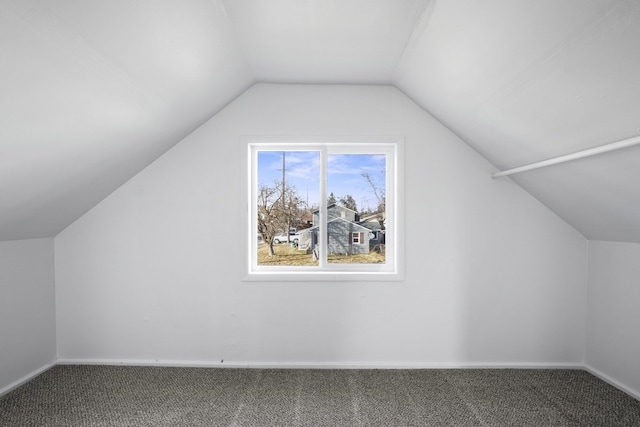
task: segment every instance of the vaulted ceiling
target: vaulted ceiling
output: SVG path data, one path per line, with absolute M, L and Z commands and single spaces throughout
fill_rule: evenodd
M 394 85 L 502 170 L 640 135 L 640 0 L 180 0 L 58 0 L 50 2 L 31 0 L 0 0 L 0 240 L 53 236 L 257 82 L 364 84 Z M 499 179 L 511 178 L 590 239 L 640 242 L 640 150 L 639 146 Z

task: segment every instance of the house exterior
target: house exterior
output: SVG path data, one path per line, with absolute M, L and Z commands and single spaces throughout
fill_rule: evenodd
M 379 214 L 374 214 L 366 217 L 362 217 L 358 224 L 363 226 L 369 229 L 372 235 L 369 242 L 372 248 L 380 245 L 385 243 L 385 232 L 381 223 L 380 224 L 380 219 Z
M 337 218 L 341 218 L 353 222 L 359 222 L 359 216 L 356 211 L 350 209 L 343 206 L 340 206 L 335 203 L 327 206 L 327 221 Z M 319 210 L 315 210 L 313 213 L 312 226 L 319 226 Z
M 342 206 L 333 204 L 328 206 L 327 211 L 327 245 L 329 254 L 343 255 L 348 254 L 365 254 L 370 252 L 370 239 L 376 236 L 371 229 L 357 223 L 359 217 L 357 212 Z M 319 222 L 319 210 L 313 212 L 313 227 L 300 231 L 299 250 L 313 251 L 318 242 Z

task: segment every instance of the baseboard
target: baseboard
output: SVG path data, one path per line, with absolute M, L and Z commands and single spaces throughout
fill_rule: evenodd
M 119 366 L 147 366 L 170 367 L 202 367 L 225 368 L 284 369 L 584 369 L 584 365 L 571 363 L 494 363 L 490 362 L 472 363 L 455 363 L 445 362 L 423 363 L 410 362 L 394 363 L 365 363 L 343 362 L 264 362 L 208 361 L 159 360 L 129 359 L 58 359 L 58 365 L 96 365 Z
M 597 377 L 613 386 L 626 393 L 638 400 L 640 400 L 640 391 L 635 390 L 625 385 L 609 376 L 598 370 L 588 365 L 584 365 L 584 369 L 592 374 Z
M 38 376 L 56 365 L 56 362 L 51 362 L 43 367 L 36 370 L 3 388 L 0 391 L 0 397 L 1 397 L 17 388 Z
M 640 396 L 639 392 L 628 387 L 596 369 L 583 364 L 565 363 L 499 363 L 491 362 L 459 363 L 443 362 L 421 363 L 410 362 L 396 363 L 312 362 L 287 363 L 277 362 L 249 362 L 201 361 L 138 359 L 58 359 L 10 384 L 0 390 L 0 397 L 21 386 L 56 365 L 90 365 L 179 367 L 216 368 L 282 369 L 566 369 L 585 370 L 606 382 L 639 400 Z
M 598 370 L 588 365 L 568 363 L 496 363 L 492 362 L 476 363 L 453 363 L 449 362 L 421 363 L 406 362 L 402 363 L 360 363 L 338 362 L 308 362 L 292 363 L 270 362 L 227 362 L 168 360 L 120 359 L 59 359 L 36 370 L 14 382 L 0 389 L 0 397 L 10 392 L 43 373 L 56 365 L 97 365 L 120 366 L 192 367 L 213 368 L 242 368 L 265 369 L 569 369 L 584 370 L 590 373 L 640 401 L 640 392 L 627 386 Z

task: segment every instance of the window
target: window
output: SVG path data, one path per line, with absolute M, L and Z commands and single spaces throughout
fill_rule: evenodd
M 398 183 L 397 167 L 401 142 L 399 138 L 362 138 L 357 141 L 306 141 L 251 137 L 247 142 L 248 150 L 248 269 L 247 280 L 324 280 L 328 278 L 342 280 L 400 280 L 399 258 Z
M 359 232 L 353 232 L 351 233 L 352 243 L 355 244 L 359 244 L 363 243 L 363 239 L 364 241 L 363 234 L 365 233 Z

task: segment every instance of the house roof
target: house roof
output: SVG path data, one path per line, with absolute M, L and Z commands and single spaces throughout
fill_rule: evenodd
M 374 214 L 367 215 L 365 216 L 361 216 L 360 222 L 375 222 L 377 223 L 380 216 L 379 212 Z
M 375 84 L 396 86 L 501 170 L 640 135 L 640 88 L 637 77 L 639 68 L 640 10 L 636 2 L 625 0 L 512 1 L 418 0 L 273 0 L 159 0 L 152 2 L 116 0 L 102 2 L 7 0 L 0 2 L 0 50 L 4 58 L 0 73 L 0 223 L 0 240 L 53 236 L 256 83 Z M 513 176 L 513 180 L 589 238 L 640 242 L 640 146 Z
M 370 231 L 370 229 L 364 226 L 352 221 L 349 221 L 343 218 L 337 217 L 327 221 L 327 226 L 330 226 L 330 224 L 340 221 L 348 223 L 362 230 L 363 231 Z M 304 232 L 312 232 L 310 231 L 319 229 L 319 226 L 314 226 L 300 231 L 301 233 Z
M 368 229 L 373 231 L 377 231 L 382 230 L 382 229 L 381 225 L 377 222 L 365 222 L 359 221 L 358 224 Z
M 356 213 L 357 213 L 356 211 L 341 205 L 336 204 L 338 203 L 333 203 L 328 205 L 327 204 L 327 209 L 336 208 L 338 208 Z M 320 209 L 317 209 L 313 211 L 314 214 L 320 212 Z

